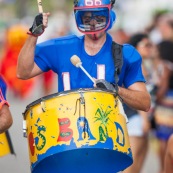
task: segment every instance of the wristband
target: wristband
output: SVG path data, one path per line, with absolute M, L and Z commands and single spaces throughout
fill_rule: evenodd
M 30 32 L 27 32 L 27 34 L 37 38 L 38 37 L 42 34 L 38 35 L 35 35 Z

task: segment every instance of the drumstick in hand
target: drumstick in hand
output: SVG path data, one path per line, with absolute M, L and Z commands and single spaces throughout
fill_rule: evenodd
M 43 13 L 42 0 L 37 0 L 39 13 Z
M 77 55 L 73 55 L 70 60 L 71 60 L 71 63 L 78 68 L 80 67 L 85 74 L 90 78 L 93 83 L 95 83 L 94 79 L 93 79 L 87 71 L 83 68 L 82 63 L 80 59 Z

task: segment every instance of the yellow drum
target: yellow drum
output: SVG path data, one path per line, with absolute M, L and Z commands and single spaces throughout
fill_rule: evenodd
M 28 105 L 24 113 L 24 119 L 26 122 L 26 130 L 24 127 L 28 141 L 31 166 L 32 173 L 82 173 L 97 173 L 95 172 L 104 173 L 115 173 L 124 169 L 131 165 L 133 161 L 129 141 L 126 125 L 126 121 L 120 100 L 114 94 L 106 90 L 94 89 L 81 89 L 77 90 L 74 90 L 58 93 L 44 97 Z
M 12 144 L 9 133 L 8 132 L 7 130 L 6 132 L 5 132 L 1 134 L 0 135 L 0 157 L 2 157 L 8 154 L 14 154 L 14 152 Z

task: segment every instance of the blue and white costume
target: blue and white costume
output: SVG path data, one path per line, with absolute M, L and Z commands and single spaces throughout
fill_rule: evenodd
M 76 68 L 71 62 L 70 59 L 73 55 L 77 55 L 81 59 L 82 65 L 91 76 L 98 79 L 104 79 L 109 82 L 115 83 L 114 72 L 115 68 L 111 50 L 112 40 L 111 36 L 108 33 L 107 36 L 106 41 L 100 51 L 96 55 L 92 56 L 87 54 L 84 48 L 84 36 L 76 37 L 78 36 L 73 35 L 65 37 L 54 39 L 41 43 L 36 46 L 35 55 L 35 61 L 39 68 L 44 72 L 45 72 L 51 69 L 58 74 L 58 91 L 60 92 L 66 90 L 76 89 L 83 88 L 93 88 L 93 83 L 80 68 Z M 124 43 L 123 48 L 123 66 L 121 72 L 119 76 L 119 83 L 118 81 L 119 86 L 123 86 L 127 88 L 131 85 L 136 82 L 145 82 L 142 72 L 141 67 L 142 60 L 140 55 L 133 46 Z
M 7 104 L 9 107 L 9 105 L 6 99 L 6 90 L 7 86 L 5 82 L 5 81 L 1 75 L 0 76 L 0 110 L 4 104 Z

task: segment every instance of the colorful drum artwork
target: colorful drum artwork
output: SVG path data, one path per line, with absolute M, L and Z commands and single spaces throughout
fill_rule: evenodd
M 133 161 L 126 124 L 126 120 L 122 106 L 122 104 L 118 97 L 113 93 L 106 90 L 98 89 L 80 89 L 78 90 L 72 90 L 53 94 L 39 99 L 28 105 L 23 115 L 26 128 L 24 128 L 24 133 L 28 140 L 29 151 L 32 173 L 97 173 L 95 172 L 104 173 L 115 173 L 125 169 L 132 164 Z

